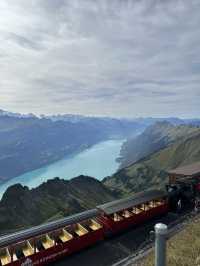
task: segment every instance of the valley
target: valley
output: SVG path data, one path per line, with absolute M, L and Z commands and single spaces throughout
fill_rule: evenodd
M 167 176 L 166 171 L 175 167 L 195 162 L 200 160 L 200 129 L 198 126 L 182 125 L 175 126 L 166 122 L 159 122 L 154 125 L 150 125 L 146 130 L 134 139 L 138 143 L 137 150 L 138 155 L 145 154 L 145 157 L 141 158 L 137 161 L 117 171 L 119 164 L 115 159 L 119 156 L 120 148 L 124 140 L 119 140 L 115 141 L 111 140 L 98 144 L 87 150 L 82 152 L 76 157 L 62 160 L 54 164 L 54 171 L 51 166 L 31 172 L 30 176 L 26 175 L 10 180 L 6 187 L 2 191 L 3 196 L 0 202 L 0 227 L 2 232 L 13 229 L 17 229 L 31 226 L 72 214 L 87 209 L 92 208 L 97 205 L 114 199 L 123 197 L 139 191 L 143 191 L 150 188 L 163 188 L 167 182 Z M 75 178 L 70 178 L 77 172 L 73 172 L 72 169 L 76 171 L 81 170 L 82 174 Z M 129 146 L 129 153 L 135 155 L 136 150 L 133 146 Z M 71 167 L 71 175 L 66 173 L 68 164 Z M 143 136 L 145 145 L 141 145 Z M 56 176 L 60 176 L 50 180 L 47 180 Z M 94 177 L 88 177 L 89 173 Z M 16 213 L 16 209 L 21 211 Z
M 115 160 L 119 155 L 121 147 L 124 141 L 123 139 L 121 140 L 108 140 L 97 144 L 73 156 L 64 158 L 56 162 L 38 169 L 34 170 L 13 178 L 1 184 L 0 189 L 0 198 L 8 187 L 14 184 L 19 183 L 30 188 L 33 188 L 38 186 L 49 179 L 60 177 L 66 180 L 68 180 L 76 176 L 82 175 L 86 175 L 95 177 L 96 179 L 101 180 L 105 177 L 114 174 L 118 169 L 120 163 Z
M 125 195 L 151 188 L 163 188 L 168 181 L 166 171 L 178 167 L 200 161 L 200 128 L 195 126 L 174 126 L 167 123 L 160 124 L 156 124 L 148 128 L 139 136 L 135 140 L 138 145 L 138 154 L 143 154 L 137 161 L 130 164 L 116 172 L 113 176 L 107 177 L 102 181 L 106 186 L 115 191 L 117 191 Z M 135 157 L 135 150 L 130 148 L 129 151 L 130 156 Z M 144 145 L 142 145 L 142 136 L 146 135 L 146 139 L 144 138 Z
M 115 141 L 127 138 L 134 135 L 143 130 L 144 125 L 133 121 L 108 118 L 83 117 L 73 116 L 73 119 L 61 119 L 56 120 L 52 118 L 31 116 L 25 116 L 9 113 L 7 113 L 0 111 L 0 183 L 7 181 L 31 171 L 50 165 L 61 160 L 75 156 L 79 153 L 90 148 L 94 145 L 106 141 L 113 140 Z M 73 174 L 77 175 L 74 171 Z

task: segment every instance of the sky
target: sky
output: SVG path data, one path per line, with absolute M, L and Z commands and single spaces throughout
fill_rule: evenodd
M 175 116 L 192 118 L 190 117 L 200 117 L 200 0 L 194 0 L 73 0 L 0 0 L 0 109 L 23 113 L 50 114 L 64 113 L 90 115 L 98 115 L 118 117 L 128 117 L 151 116 L 158 117 Z

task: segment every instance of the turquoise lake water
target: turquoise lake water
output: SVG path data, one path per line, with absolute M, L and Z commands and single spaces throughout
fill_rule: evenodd
M 0 198 L 6 189 L 6 188 L 13 184 L 20 183 L 27 186 L 31 188 L 35 187 L 49 179 L 51 179 L 58 176 L 67 180 L 82 174 L 92 176 L 100 180 L 109 175 L 113 174 L 118 168 L 119 164 L 116 159 L 119 155 L 122 144 L 124 140 L 109 140 L 97 144 L 86 150 L 78 154 L 71 158 L 65 158 L 54 163 L 36 170 L 28 172 L 24 174 L 14 178 L 5 183 L 0 186 Z

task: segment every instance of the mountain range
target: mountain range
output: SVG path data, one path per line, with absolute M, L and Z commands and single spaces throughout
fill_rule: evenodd
M 61 159 L 67 156 L 71 156 L 99 142 L 111 139 L 124 139 L 136 134 L 144 129 L 144 125 L 134 121 L 106 118 L 77 118 L 76 123 L 70 119 L 56 119 L 44 117 L 37 117 L 33 115 L 29 115 L 25 116 L 1 111 L 0 114 L 0 182 L 2 182 L 24 173 L 44 166 Z
M 191 125 L 179 124 L 181 125 L 176 126 L 166 121 L 161 122 L 156 122 L 155 124 L 151 125 L 141 134 L 136 137 L 130 138 L 124 143 L 121 149 L 121 152 L 119 160 L 121 164 L 120 168 L 125 167 L 145 157 L 150 154 L 155 152 L 172 144 L 175 142 L 180 141 L 189 137 L 198 132 L 199 132 L 199 128 L 195 126 Z
M 148 128 L 140 135 L 133 140 L 130 140 L 131 145 L 130 146 L 126 143 L 122 151 L 123 156 L 121 160 L 128 165 L 120 170 L 112 176 L 104 179 L 103 183 L 112 190 L 116 192 L 117 191 L 125 195 L 131 193 L 147 189 L 150 187 L 164 187 L 168 180 L 166 172 L 168 170 L 195 162 L 200 161 L 200 127 L 184 125 L 175 126 L 165 122 L 163 123 L 158 123 Z M 129 155 L 133 159 L 133 163 L 130 164 Z M 142 137 L 144 137 L 144 144 L 142 141 Z M 134 142 L 136 146 L 134 150 Z
M 61 217 L 76 213 L 84 210 L 93 208 L 97 205 L 115 199 L 118 195 L 111 191 L 99 181 L 91 177 L 83 176 L 79 176 L 68 181 L 57 178 L 50 180 L 31 190 L 27 187 L 17 184 L 10 187 L 7 190 L 4 194 L 0 202 L 0 233 L 6 232 L 40 224 L 49 221 L 57 219 Z
M 111 176 L 106 178 L 100 182 L 94 178 L 85 176 L 79 176 L 68 181 L 57 178 L 48 181 L 33 189 L 30 189 L 19 184 L 14 185 L 8 188 L 4 194 L 0 202 L 0 223 L 1 233 L 31 226 L 72 214 L 76 212 L 91 208 L 97 205 L 111 200 L 129 195 L 133 193 L 155 187 L 158 188 L 163 188 L 168 181 L 167 170 L 180 166 L 200 161 L 200 127 L 188 125 L 174 125 L 167 122 L 160 122 L 149 126 L 144 132 L 132 139 L 128 140 L 123 149 L 124 162 L 128 154 L 135 160 L 135 151 L 133 143 L 138 143 L 137 150 L 137 156 L 138 160 L 121 169 Z M 128 146 L 128 153 L 124 151 Z M 144 145 L 141 144 L 144 137 Z M 130 148 L 128 145 L 129 141 L 131 144 Z
M 39 168 L 52 163 L 67 156 L 71 156 L 99 142 L 111 139 L 130 139 L 124 146 L 121 153 L 121 168 L 135 161 L 140 157 L 145 155 L 145 151 L 141 154 L 137 152 L 137 148 L 141 141 L 135 146 L 134 140 L 131 139 L 148 127 L 156 122 L 167 121 L 175 125 L 188 124 L 200 125 L 200 120 L 196 119 L 185 120 L 177 118 L 138 118 L 128 119 L 122 118 L 120 119 L 104 117 L 95 117 L 69 114 L 48 116 L 43 115 L 37 116 L 33 114 L 21 114 L 0 110 L 0 183 L 19 175 Z M 134 146 L 136 151 L 134 156 L 129 156 L 128 147 Z M 158 148 L 163 145 L 158 142 Z M 143 143 L 144 137 L 144 134 L 141 138 Z

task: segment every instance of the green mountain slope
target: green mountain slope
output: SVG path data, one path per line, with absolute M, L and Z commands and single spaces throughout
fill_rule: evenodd
M 80 176 L 69 181 L 63 180 L 58 178 L 50 180 L 36 188 L 31 190 L 19 184 L 9 187 L 4 194 L 0 203 L 0 233 L 10 230 L 22 228 L 40 224 L 46 221 L 69 215 L 87 209 L 93 208 L 97 205 L 115 199 L 116 195 L 113 193 L 99 181 L 93 178 L 85 176 Z
M 121 168 L 125 167 L 157 151 L 166 147 L 179 140 L 179 141 L 187 138 L 193 134 L 200 131 L 200 129 L 197 127 L 187 125 L 183 125 L 175 126 L 168 122 L 164 121 L 165 122 L 158 122 L 150 126 L 141 134 L 135 138 L 127 140 L 124 144 L 121 150 L 121 156 L 120 160 L 121 164 Z
M 140 191 L 146 189 L 150 187 L 162 187 L 167 181 L 167 175 L 165 171 L 176 167 L 189 164 L 195 162 L 200 161 L 200 133 L 198 132 L 189 138 L 185 140 L 179 141 L 139 161 L 119 171 L 112 176 L 104 179 L 103 182 L 106 186 L 113 190 L 122 192 L 124 194 L 132 192 Z

